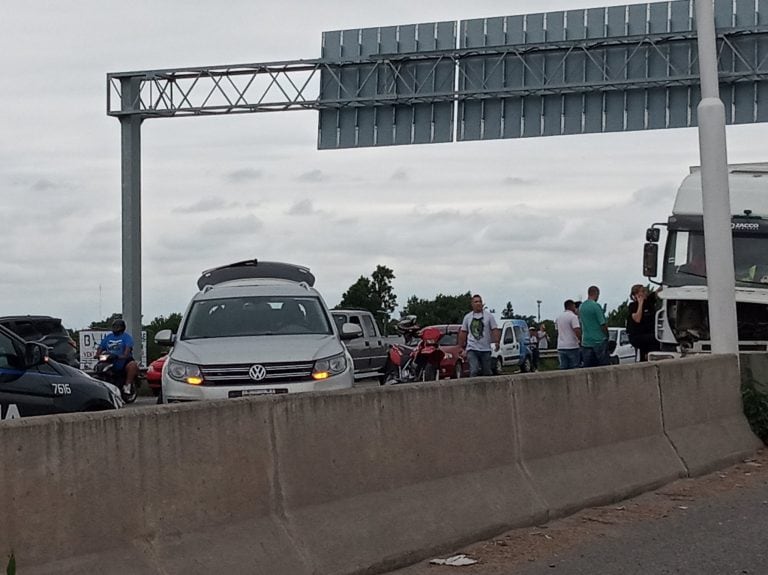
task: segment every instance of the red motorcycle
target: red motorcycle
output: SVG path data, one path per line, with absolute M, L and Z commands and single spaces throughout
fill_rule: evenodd
M 387 385 L 420 381 L 434 381 L 439 379 L 440 365 L 445 353 L 438 347 L 438 342 L 442 334 L 440 330 L 435 328 L 425 328 L 420 330 L 415 323 L 415 318 L 407 318 L 398 324 L 398 330 L 405 337 L 406 345 L 394 344 L 390 347 L 382 384 Z

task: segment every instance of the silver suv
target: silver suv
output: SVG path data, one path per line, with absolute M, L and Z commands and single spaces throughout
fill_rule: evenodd
M 194 296 L 185 313 L 176 336 L 168 330 L 159 331 L 154 340 L 160 345 L 173 345 L 162 371 L 162 395 L 165 402 L 229 398 L 257 395 L 350 388 L 354 381 L 352 360 L 341 340 L 361 336 L 360 326 L 345 324 L 338 328 L 321 296 L 314 288 L 314 278 L 307 268 L 282 263 L 248 260 L 204 272 L 198 282 L 200 292 Z

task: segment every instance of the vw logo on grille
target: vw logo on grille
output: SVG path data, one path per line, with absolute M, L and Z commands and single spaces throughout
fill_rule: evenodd
M 263 380 L 267 374 L 266 367 L 257 364 L 250 367 L 249 372 L 248 371 L 249 376 L 252 380 L 259 381 Z

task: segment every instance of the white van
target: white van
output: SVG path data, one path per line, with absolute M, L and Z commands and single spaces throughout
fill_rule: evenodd
M 532 371 L 532 354 L 529 347 L 529 328 L 524 319 L 505 319 L 498 323 L 501 333 L 499 350 L 492 352 L 494 374 L 500 374 L 503 367 L 511 367 L 525 373 Z
M 630 344 L 628 334 L 626 328 L 622 327 L 608 327 L 609 342 L 616 342 L 615 349 L 611 352 L 610 359 L 612 364 L 636 363 L 637 350 Z
M 233 398 L 247 396 L 351 388 L 354 382 L 352 358 L 341 340 L 359 337 L 362 333 L 360 326 L 345 323 L 338 329 L 320 295 L 313 287 L 314 277 L 307 268 L 284 263 L 247 260 L 203 272 L 198 284 L 200 291 L 193 298 L 184 314 L 177 335 L 166 329 L 155 336 L 156 343 L 172 346 L 162 372 L 162 397 L 164 402 Z

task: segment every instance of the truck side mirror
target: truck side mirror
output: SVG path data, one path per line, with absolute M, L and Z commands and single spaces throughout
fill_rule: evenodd
M 655 277 L 658 272 L 658 243 L 644 243 L 643 260 L 643 275 L 650 278 Z
M 660 228 L 648 228 L 646 231 L 646 241 L 654 243 L 658 242 L 660 238 Z

